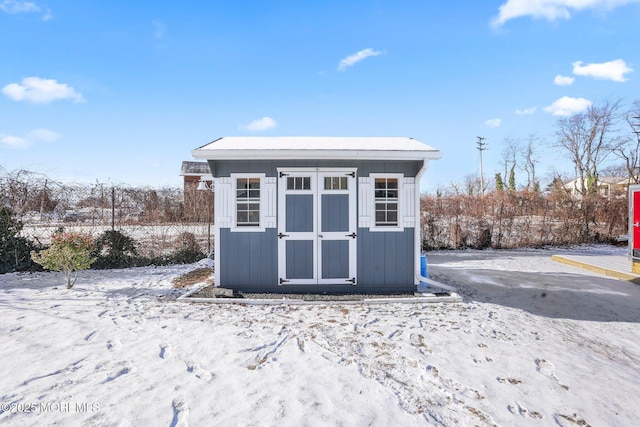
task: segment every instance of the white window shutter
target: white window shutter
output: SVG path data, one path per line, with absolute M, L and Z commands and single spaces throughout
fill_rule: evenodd
M 265 177 L 263 181 L 263 196 L 262 200 L 263 204 L 262 208 L 263 212 L 264 228 L 277 228 L 277 177 Z
M 375 213 L 374 208 L 373 178 L 369 177 L 359 177 L 358 180 L 358 228 L 368 228 L 372 227 Z
M 402 227 L 414 228 L 416 226 L 415 209 L 415 177 L 404 177 L 403 180 L 401 200 L 399 201 L 402 205 L 401 211 L 403 215 Z
M 232 179 L 229 177 L 214 178 L 215 188 L 215 223 L 218 228 L 231 228 L 233 222 L 234 204 L 234 200 L 232 192 Z

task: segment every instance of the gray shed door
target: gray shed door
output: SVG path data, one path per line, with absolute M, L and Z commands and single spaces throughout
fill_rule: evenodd
M 356 238 L 356 188 L 355 169 L 279 169 L 278 188 L 278 270 L 280 284 L 356 284 Z

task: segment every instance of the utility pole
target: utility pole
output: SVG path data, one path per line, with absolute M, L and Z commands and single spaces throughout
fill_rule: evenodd
M 477 139 L 479 140 L 476 142 L 480 157 L 480 175 L 481 195 L 485 194 L 484 193 L 484 188 L 483 171 L 482 152 L 488 149 L 487 147 L 488 143 L 484 142 L 486 138 L 478 136 Z

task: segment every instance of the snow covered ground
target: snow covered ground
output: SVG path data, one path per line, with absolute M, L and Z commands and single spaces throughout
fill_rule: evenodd
M 463 303 L 358 305 L 266 306 L 191 304 L 175 301 L 185 290 L 172 290 L 171 279 L 196 267 L 186 266 L 83 272 L 74 290 L 66 290 L 59 275 L 52 273 L 0 275 L 0 424 L 12 426 L 39 425 L 164 426 L 239 425 L 317 426 L 334 425 L 356 426 L 423 425 L 638 426 L 640 378 L 640 286 L 608 278 L 550 261 L 552 253 L 585 252 L 624 253 L 624 248 L 589 247 L 571 250 L 429 252 L 429 273 L 434 279 L 459 286 Z

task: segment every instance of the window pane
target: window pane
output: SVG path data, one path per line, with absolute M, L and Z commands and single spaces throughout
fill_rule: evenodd
M 340 188 L 345 190 L 348 189 L 347 181 L 347 177 L 341 177 L 341 183 Z
M 295 181 L 293 177 L 288 177 L 287 180 L 287 189 L 290 190 L 294 189 Z
M 236 226 L 259 226 L 260 214 L 260 178 L 236 178 L 236 184 L 237 188 L 236 195 Z
M 306 190 L 310 190 L 311 186 L 310 181 L 310 177 L 304 177 L 303 182 L 303 189 Z
M 383 226 L 398 226 L 398 203 L 397 203 L 399 195 L 398 182 L 398 178 L 375 178 L 375 189 L 374 193 L 376 202 L 375 205 L 375 209 L 376 225 Z

